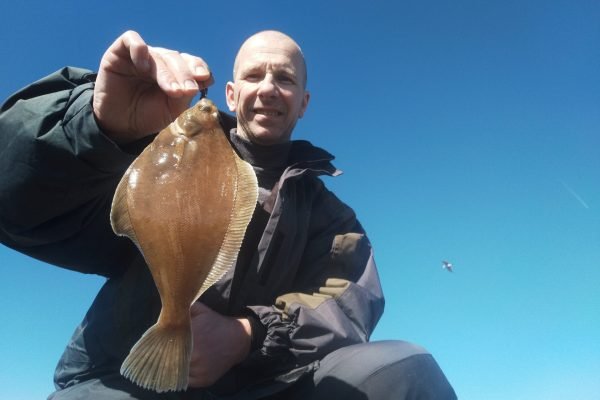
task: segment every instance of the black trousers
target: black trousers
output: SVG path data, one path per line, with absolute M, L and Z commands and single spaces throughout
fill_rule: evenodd
M 421 347 L 407 342 L 394 340 L 373 342 L 349 346 L 333 352 L 320 361 L 320 365 L 313 375 L 307 376 L 283 391 L 267 397 L 258 397 L 241 394 L 232 398 L 236 400 L 310 400 L 330 400 L 334 399 L 357 400 L 450 400 L 458 398 L 433 356 Z M 81 399 L 110 400 L 171 400 L 192 399 L 197 400 L 220 399 L 209 393 L 197 391 L 183 395 L 178 393 L 159 394 L 143 390 L 119 375 L 104 378 L 88 380 L 66 389 L 56 392 L 48 398 L 52 400 L 77 400 Z
M 355 345 L 340 349 L 328 355 L 321 361 L 319 369 L 312 375 L 274 398 L 276 399 L 297 400 L 303 399 L 320 400 L 342 399 L 347 400 L 389 400 L 393 399 L 404 400 L 444 400 L 457 399 L 454 391 L 435 360 L 426 350 L 419 346 L 404 341 L 382 341 Z

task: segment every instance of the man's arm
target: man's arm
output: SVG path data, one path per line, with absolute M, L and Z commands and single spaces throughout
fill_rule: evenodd
M 10 247 L 47 262 L 84 272 L 113 275 L 137 252 L 127 239 L 114 237 L 108 218 L 114 189 L 124 171 L 135 157 L 123 149 L 162 129 L 185 109 L 197 91 L 213 82 L 208 67 L 200 58 L 170 50 L 148 46 L 137 33 L 130 31 L 120 36 L 103 55 L 97 76 L 89 71 L 66 68 L 39 81 L 18 92 L 6 101 L 0 111 L 0 241 Z
M 278 297 L 273 306 L 251 306 L 252 311 L 258 316 L 266 329 L 266 335 L 262 347 L 250 356 L 255 362 L 304 365 L 321 358 L 333 350 L 348 345 L 367 341 L 383 312 L 384 299 L 370 243 L 353 211 L 325 189 L 317 202 L 319 211 L 313 210 L 311 220 L 312 227 L 299 270 L 294 290 Z
M 100 131 L 94 119 L 91 103 L 95 76 L 91 71 L 72 68 L 65 68 L 32 84 L 10 97 L 0 109 L 0 227 L 0 241 L 10 247 L 44 261 L 79 271 L 107 275 L 112 274 L 110 262 L 132 251 L 129 243 L 116 239 L 110 228 L 108 217 L 112 193 L 116 184 L 134 156 L 123 151 Z

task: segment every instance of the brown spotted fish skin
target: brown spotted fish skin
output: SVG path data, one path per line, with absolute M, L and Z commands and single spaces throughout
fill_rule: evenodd
M 218 122 L 218 110 L 210 100 L 203 99 L 187 110 L 159 134 L 126 171 L 116 190 L 111 211 L 111 224 L 116 234 L 128 237 L 138 246 L 148 265 L 161 298 L 162 308 L 157 323 L 146 331 L 122 364 L 121 373 L 140 386 L 159 392 L 183 390 L 187 388 L 192 345 L 190 314 L 190 306 L 235 263 L 246 228 L 255 209 L 258 193 L 258 185 L 252 167 L 237 156 Z

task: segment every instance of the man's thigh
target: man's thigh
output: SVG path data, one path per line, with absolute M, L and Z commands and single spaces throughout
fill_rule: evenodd
M 115 374 L 97 379 L 86 380 L 62 390 L 56 392 L 50 395 L 48 400 L 88 400 L 92 399 L 97 400 L 182 400 L 182 395 L 174 392 L 160 394 L 155 392 L 143 389 L 123 377 L 119 374 Z
M 393 399 L 397 400 L 428 399 L 450 400 L 456 398 L 454 391 L 435 360 L 424 348 L 404 341 L 380 341 L 349 346 L 333 352 L 321 360 L 320 366 L 312 378 L 302 381 L 286 394 L 289 399 L 310 399 L 314 400 L 338 398 L 352 400 L 374 400 Z

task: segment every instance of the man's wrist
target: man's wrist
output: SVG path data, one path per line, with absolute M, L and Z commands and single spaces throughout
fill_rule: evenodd
M 245 318 L 248 322 L 250 326 L 251 340 L 250 348 L 250 352 L 256 351 L 262 348 L 266 335 L 266 327 L 262 323 L 259 317 L 251 310 L 248 308 L 245 314 Z
M 251 352 L 252 334 L 252 327 L 250 321 L 246 318 L 236 318 L 237 322 L 241 328 L 242 334 L 241 332 L 239 346 L 240 344 L 239 358 L 238 363 L 243 361 Z

